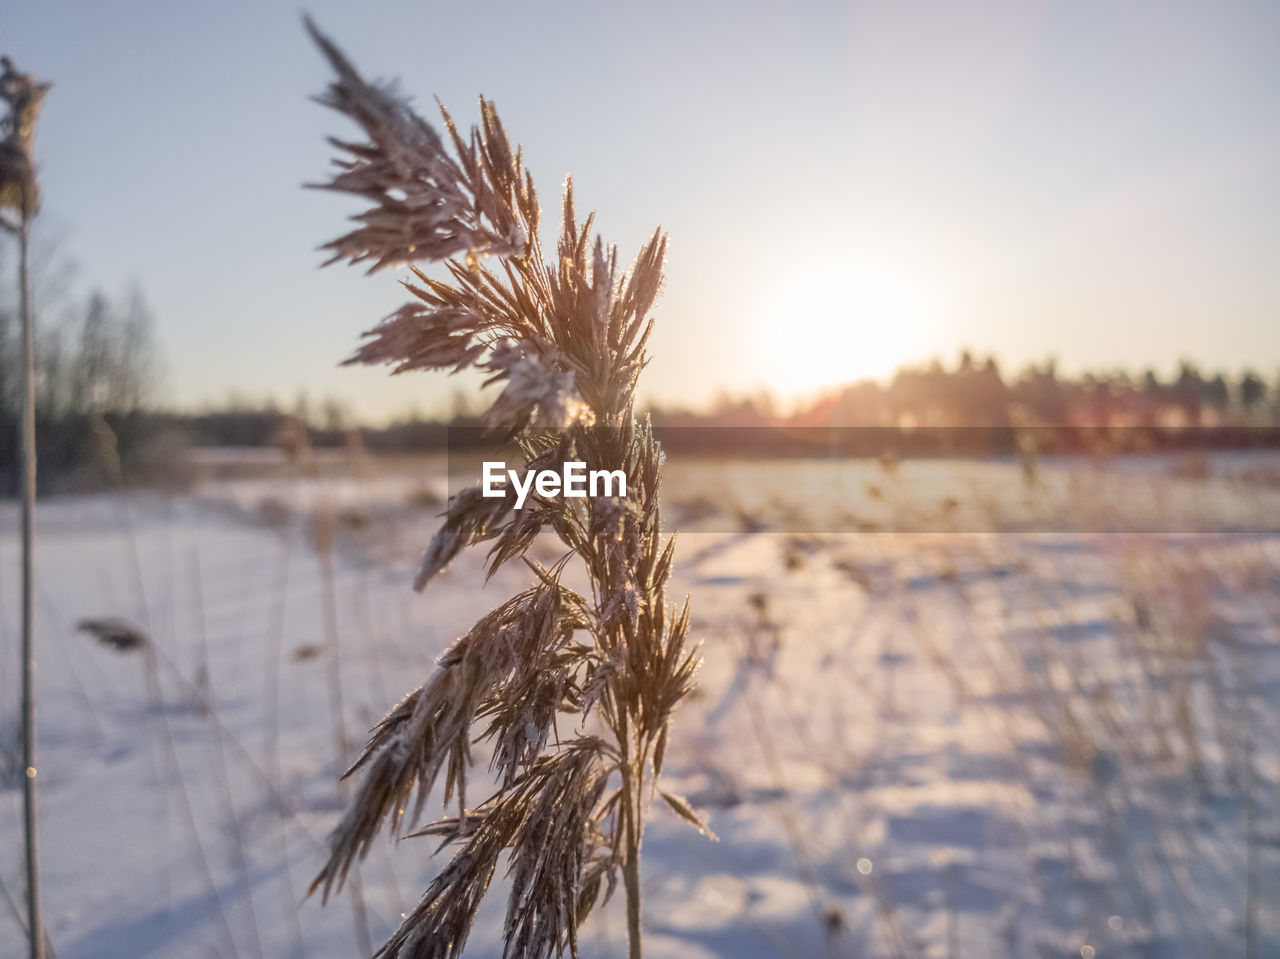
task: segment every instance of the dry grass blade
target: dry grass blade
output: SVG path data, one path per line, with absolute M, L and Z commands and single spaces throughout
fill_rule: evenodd
M 694 809 L 685 798 L 664 790 L 660 790 L 662 797 L 667 803 L 680 817 L 684 819 L 705 836 L 714 840 L 718 838 L 707 826 L 703 819 Z
M 123 619 L 109 617 L 107 618 L 89 618 L 80 620 L 77 624 L 77 629 L 90 635 L 100 643 L 119 652 L 127 653 L 142 649 L 150 645 L 150 640 L 145 631 L 139 627 Z

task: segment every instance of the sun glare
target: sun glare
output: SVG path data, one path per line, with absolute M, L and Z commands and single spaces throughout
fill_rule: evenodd
M 865 267 L 839 266 L 809 274 L 783 289 L 770 313 L 771 387 L 783 393 L 804 393 L 865 378 L 888 378 L 901 364 L 917 360 L 928 354 L 931 313 L 924 293 L 892 274 Z

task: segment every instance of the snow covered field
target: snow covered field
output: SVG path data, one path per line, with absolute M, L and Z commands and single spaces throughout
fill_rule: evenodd
M 646 949 L 651 957 L 1262 957 L 1280 954 L 1280 485 L 1274 459 L 1216 459 L 1193 471 L 1159 459 L 1119 463 L 1045 462 L 1030 479 L 1017 463 L 854 465 L 775 463 L 746 475 L 744 464 L 673 464 L 668 513 L 681 528 L 675 591 L 689 592 L 705 658 L 700 687 L 678 715 L 665 771 L 670 786 L 707 813 L 717 843 L 655 806 L 644 848 Z M 50 500 L 39 505 L 37 573 L 40 807 L 44 904 L 57 957 L 359 956 L 361 918 L 353 897 L 303 899 L 343 800 L 337 777 L 367 728 L 430 672 L 435 656 L 476 618 L 526 584 L 513 564 L 482 588 L 480 554 L 465 555 L 419 597 L 408 588 L 447 484 L 440 461 L 392 470 L 209 481 L 186 495 L 135 493 Z M 17 739 L 17 512 L 4 503 L 0 520 L 0 957 L 21 954 L 22 857 Z M 359 874 L 365 924 L 376 947 L 438 869 L 428 839 L 378 844 Z M 132 619 L 154 638 L 149 652 L 114 652 L 74 628 L 82 617 Z M 584 956 L 623 956 L 620 896 L 584 930 Z M 502 891 L 494 888 L 467 955 L 500 956 Z

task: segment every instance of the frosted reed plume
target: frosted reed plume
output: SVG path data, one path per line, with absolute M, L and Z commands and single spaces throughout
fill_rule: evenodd
M 33 150 L 35 126 L 45 97 L 52 85 L 37 83 L 31 75 L 21 73 L 8 57 L 0 57 L 0 96 L 10 108 L 0 124 L 0 210 L 8 209 L 15 215 L 17 223 L 0 218 L 0 225 L 15 233 L 34 216 L 38 209 L 40 195 Z
M 500 391 L 484 421 L 519 447 L 527 471 L 574 459 L 627 475 L 627 497 L 576 500 L 536 495 L 517 513 L 510 498 L 484 498 L 475 486 L 450 499 L 447 522 L 428 546 L 414 586 L 420 591 L 466 547 L 486 542 L 489 573 L 518 558 L 535 574 L 532 585 L 478 621 L 440 658 L 436 672 L 380 721 L 349 774 L 361 777 L 352 804 L 331 837 L 329 858 L 313 884 L 328 899 L 385 824 L 399 835 L 414 827 L 439 777 L 457 814 L 418 829 L 457 851 L 379 954 L 387 959 L 444 959 L 461 955 L 480 902 L 504 856 L 512 879 L 505 929 L 505 957 L 578 956 L 577 928 L 621 875 L 626 897 L 630 957 L 641 956 L 639 863 L 644 821 L 659 778 L 673 711 L 692 687 L 699 654 L 688 642 L 688 604 L 678 610 L 666 600 L 675 542 L 661 533 L 658 489 L 663 456 L 647 420 L 634 412 L 634 394 L 662 276 L 666 238 L 656 230 L 627 273 L 618 269 L 617 254 L 576 217 L 571 181 L 565 188 L 558 246 L 549 262 L 539 242 L 540 208 L 534 187 L 491 102 L 480 99 L 480 125 L 464 137 L 442 106 L 443 136 L 412 110 L 392 85 L 366 82 L 337 48 L 308 21 L 308 29 L 337 74 L 321 101 L 358 123 L 365 142 L 330 141 L 344 154 L 326 188 L 357 195 L 370 203 L 353 231 L 327 245 L 335 259 L 381 267 L 441 261 L 443 280 L 412 267 L 411 300 L 366 334 L 366 341 L 348 362 L 391 365 L 394 371 L 480 369 Z M 473 741 L 490 741 L 497 792 L 468 809 L 465 791 Z M 525 554 L 542 531 L 553 531 L 565 548 L 564 558 L 548 570 Z M 570 562 L 582 563 L 590 582 L 590 597 L 565 586 L 560 575 Z M 669 807 L 701 829 L 700 821 L 684 799 L 662 792 Z

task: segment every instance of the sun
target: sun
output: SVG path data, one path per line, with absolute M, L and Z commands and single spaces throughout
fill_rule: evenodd
M 894 274 L 863 265 L 844 264 L 806 273 L 782 288 L 769 312 L 766 348 L 770 350 L 770 385 L 781 393 L 805 393 L 866 378 L 885 379 L 902 364 L 923 358 L 929 350 L 933 311 L 923 290 Z

